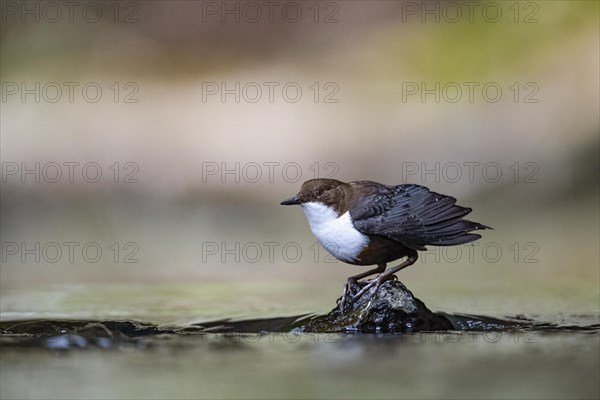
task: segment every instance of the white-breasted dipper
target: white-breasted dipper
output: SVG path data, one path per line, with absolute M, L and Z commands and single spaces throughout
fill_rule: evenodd
M 354 298 L 358 298 L 375 284 L 375 293 L 381 284 L 402 269 L 414 264 L 418 257 L 417 251 L 426 250 L 426 245 L 445 246 L 465 244 L 479 239 L 481 235 L 470 232 L 490 228 L 484 225 L 463 219 L 473 209 L 457 206 L 455 198 L 433 192 L 426 187 L 414 184 L 405 184 L 390 186 L 371 181 L 342 182 L 334 179 L 312 179 L 303 183 L 300 192 L 295 196 L 283 201 L 280 205 L 301 205 L 314 236 L 329 253 L 341 261 L 356 265 L 378 265 L 374 269 L 349 277 L 341 299 L 342 310 L 348 288 L 359 280 L 377 273 L 381 274 L 361 290 Z M 386 270 L 386 264 L 403 257 L 407 257 L 406 261 L 395 267 Z

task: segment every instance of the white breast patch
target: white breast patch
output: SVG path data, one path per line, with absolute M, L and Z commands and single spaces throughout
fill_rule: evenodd
M 369 237 L 356 230 L 353 225 L 349 211 L 338 217 L 334 209 L 318 202 L 308 202 L 301 205 L 309 223 L 312 232 L 322 246 L 335 257 L 343 261 L 357 261 L 358 256 L 362 250 L 369 242 Z

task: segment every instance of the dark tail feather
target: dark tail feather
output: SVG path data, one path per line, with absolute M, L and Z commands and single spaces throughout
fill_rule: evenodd
M 453 199 L 444 199 L 439 201 L 442 205 L 435 204 L 429 206 L 424 214 L 421 237 L 423 245 L 448 246 L 469 243 L 478 239 L 482 236 L 470 232 L 485 229 L 488 227 L 478 223 L 463 219 L 467 215 L 472 211 L 472 209 L 455 205 Z
M 482 238 L 479 234 L 471 232 L 490 228 L 482 224 L 464 219 L 473 209 L 456 205 L 456 198 L 435 193 L 424 187 L 415 185 L 401 185 L 402 190 L 409 192 L 410 201 L 402 206 L 411 208 L 401 221 L 401 229 L 397 231 L 386 232 L 387 236 L 398 241 L 415 250 L 424 250 L 426 245 L 441 246 L 449 246 L 469 243 Z
M 466 244 L 477 240 L 481 238 L 481 235 L 477 234 L 471 234 L 473 233 L 468 234 L 464 234 L 460 235 L 453 238 L 445 239 L 441 239 L 436 242 L 431 242 L 427 244 L 437 246 L 451 246 L 455 245 Z
M 452 221 L 452 223 L 444 223 L 433 226 L 431 230 L 428 230 L 426 237 L 427 244 L 438 246 L 447 246 L 470 243 L 481 238 L 481 235 L 472 233 L 472 231 L 490 229 L 492 229 L 482 224 L 466 220 L 461 219 Z

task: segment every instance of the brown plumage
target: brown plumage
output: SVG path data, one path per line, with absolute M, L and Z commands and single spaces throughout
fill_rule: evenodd
M 412 184 L 390 186 L 370 181 L 343 182 L 331 179 L 312 179 L 303 184 L 299 193 L 295 196 L 282 202 L 282 206 L 297 204 L 303 207 L 314 233 L 321 233 L 321 237 L 315 234 L 321 243 L 340 260 L 354 265 L 369 265 L 378 264 L 377 268 L 349 278 L 348 284 L 354 283 L 359 279 L 380 272 L 377 287 L 394 273 L 414 263 L 418 256 L 417 251 L 426 250 L 426 245 L 445 246 L 465 244 L 479 239 L 481 235 L 471 232 L 490 228 L 482 224 L 463 219 L 473 210 L 457 205 L 455 198 L 433 192 L 423 186 Z M 360 246 L 353 257 L 342 257 L 323 243 L 328 237 L 320 231 L 329 232 L 332 238 L 347 237 L 357 241 L 355 246 Z M 407 257 L 407 261 L 385 272 L 385 264 L 402 257 Z M 349 251 L 354 249 L 354 244 L 337 241 L 336 245 Z M 314 224 L 319 226 L 321 219 L 334 228 L 328 229 L 315 229 Z

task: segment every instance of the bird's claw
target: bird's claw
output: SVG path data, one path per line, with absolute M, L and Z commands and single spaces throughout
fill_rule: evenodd
M 380 278 L 379 277 L 377 278 L 372 280 L 357 293 L 351 300 L 351 302 L 355 302 L 357 300 L 371 288 L 374 286 L 379 287 L 381 283 L 379 283 Z
M 351 287 L 357 284 L 357 281 L 355 280 L 348 279 L 347 283 L 344 285 L 341 297 L 337 299 L 336 303 L 339 307 L 342 314 L 347 303 L 352 304 L 368 291 L 374 286 L 375 286 L 374 294 L 376 294 L 379 288 L 385 281 L 390 280 L 398 280 L 397 275 L 386 275 L 382 274 L 375 278 L 370 280 L 366 286 L 365 286 L 355 295 L 352 298 L 348 299 L 348 295 Z
M 356 280 L 350 279 L 349 278 L 343 288 L 341 297 L 336 301 L 337 305 L 339 305 L 340 310 L 343 314 L 346 303 L 350 289 L 353 286 L 357 284 Z
M 377 294 L 377 292 L 383 283 L 389 280 L 398 280 L 397 275 L 386 275 L 382 274 L 373 279 L 356 294 L 351 300 L 351 302 L 355 302 L 357 300 L 374 286 L 375 288 L 373 295 Z

